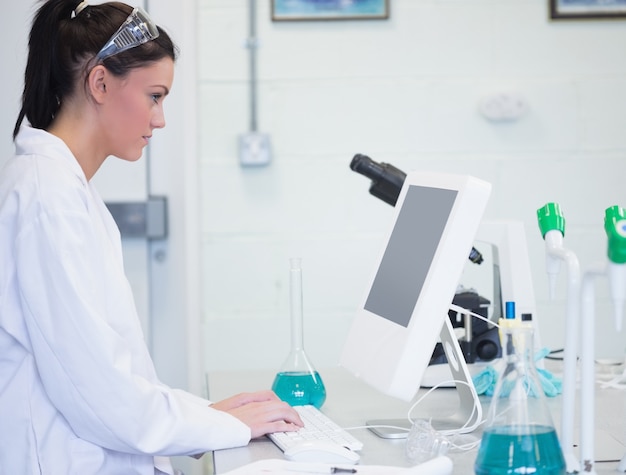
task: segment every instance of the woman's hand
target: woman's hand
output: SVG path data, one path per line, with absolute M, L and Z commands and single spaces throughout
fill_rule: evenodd
M 288 404 L 280 400 L 273 391 L 268 390 L 251 393 L 242 393 L 212 404 L 212 408 L 226 412 L 239 419 L 251 429 L 251 438 L 256 438 L 272 432 L 296 431 L 304 425 L 297 412 Z

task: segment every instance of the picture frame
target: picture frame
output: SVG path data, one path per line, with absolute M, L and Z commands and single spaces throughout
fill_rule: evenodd
M 271 0 L 271 21 L 315 21 L 338 20 L 380 20 L 389 18 L 389 0 Z
M 626 18 L 626 0 L 549 0 L 550 17 L 552 20 L 573 19 L 613 19 Z

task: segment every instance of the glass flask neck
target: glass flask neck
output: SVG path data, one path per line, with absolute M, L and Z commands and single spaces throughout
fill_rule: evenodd
M 518 370 L 530 370 L 534 369 L 533 348 L 534 348 L 533 337 L 533 329 L 529 326 L 517 326 L 509 328 L 505 328 L 501 330 L 503 341 L 503 351 L 504 359 L 507 364 L 515 364 Z
M 303 350 L 303 309 L 302 286 L 302 279 L 301 258 L 290 258 L 290 305 L 291 327 L 291 351 Z
M 304 349 L 303 339 L 303 300 L 301 258 L 290 258 L 290 302 L 291 336 L 291 345 L 290 352 L 282 368 L 283 371 L 310 372 L 314 372 L 314 369 L 307 356 Z

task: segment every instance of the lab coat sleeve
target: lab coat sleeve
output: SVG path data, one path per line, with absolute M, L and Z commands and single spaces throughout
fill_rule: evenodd
M 121 259 L 105 229 L 94 226 L 93 216 L 73 203 L 67 203 L 54 212 L 44 210 L 22 228 L 15 243 L 17 270 L 21 291 L 22 306 L 37 367 L 49 398 L 78 436 L 92 443 L 121 452 L 166 455 L 192 455 L 215 449 L 245 445 L 250 440 L 250 429 L 239 420 L 224 412 L 213 409 L 196 396 L 185 395 L 162 384 L 157 379 L 144 344 L 129 285 L 124 275 Z

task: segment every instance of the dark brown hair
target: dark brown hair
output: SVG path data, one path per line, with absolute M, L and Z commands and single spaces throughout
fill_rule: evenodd
M 97 64 L 96 55 L 134 9 L 130 6 L 119 2 L 112 2 L 96 5 L 88 5 L 75 16 L 75 10 L 81 0 L 46 0 L 38 10 L 34 18 L 29 37 L 29 50 L 25 74 L 21 108 L 13 133 L 14 139 L 25 117 L 34 128 L 46 129 L 50 126 L 64 99 L 72 94 L 85 80 L 90 69 Z M 158 38 L 105 59 L 101 63 L 114 74 L 123 77 L 132 70 L 166 58 L 176 59 L 177 49 L 165 31 L 160 26 Z

